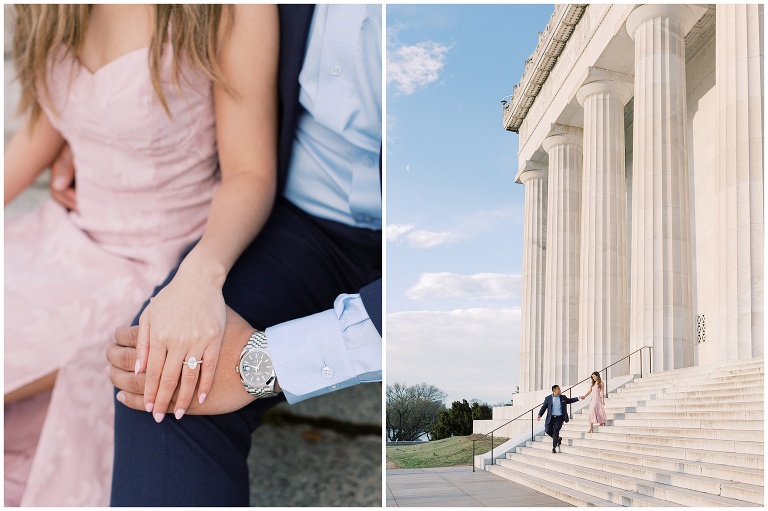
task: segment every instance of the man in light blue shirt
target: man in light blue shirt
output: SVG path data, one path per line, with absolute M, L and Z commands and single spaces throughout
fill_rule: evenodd
M 562 440 L 559 434 L 563 424 L 569 421 L 566 405 L 579 401 L 579 396 L 569 399 L 562 395 L 559 385 L 552 385 L 552 395 L 547 396 L 538 414 L 537 420 L 540 421 L 545 410 L 547 411 L 547 415 L 545 423 L 545 433 L 553 438 L 553 445 L 552 452 L 557 453 L 556 448 L 560 447 Z

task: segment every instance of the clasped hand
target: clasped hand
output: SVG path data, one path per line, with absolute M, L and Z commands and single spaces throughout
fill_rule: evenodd
M 172 281 L 153 298 L 140 317 L 136 348 L 135 375 L 146 371 L 144 391 L 144 408 L 153 415 L 157 423 L 162 421 L 178 386 L 174 412 L 177 419 L 181 418 L 188 409 L 198 386 L 198 401 L 201 405 L 210 391 L 219 355 L 226 318 L 226 307 L 221 290 L 221 285 L 199 268 L 192 259 L 184 261 Z M 186 363 L 192 357 L 199 362 L 195 365 Z
M 239 374 L 234 370 L 244 342 L 253 331 L 253 327 L 227 306 L 226 313 L 226 328 L 221 347 L 220 360 L 216 367 L 215 373 L 208 397 L 203 404 L 193 399 L 185 413 L 192 415 L 213 415 L 232 412 L 252 402 L 254 398 L 246 392 L 240 380 Z M 146 373 L 134 374 L 134 364 L 137 358 L 136 346 L 139 326 L 116 328 L 115 341 L 107 346 L 106 357 L 108 361 L 107 372 L 112 382 L 119 390 L 117 398 L 122 404 L 136 410 L 145 411 L 144 397 Z M 172 409 L 179 409 L 177 402 L 180 391 L 178 386 L 169 405 Z

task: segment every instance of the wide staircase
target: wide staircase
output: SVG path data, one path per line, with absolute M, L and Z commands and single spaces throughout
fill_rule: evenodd
M 562 453 L 552 454 L 552 439 L 542 434 L 486 469 L 501 476 L 572 504 L 583 506 L 724 506 L 763 507 L 763 454 L 764 362 L 761 358 L 660 372 L 639 378 L 610 394 L 606 402 L 607 426 L 594 426 L 594 433 L 589 434 L 588 409 L 578 413 L 561 431 Z

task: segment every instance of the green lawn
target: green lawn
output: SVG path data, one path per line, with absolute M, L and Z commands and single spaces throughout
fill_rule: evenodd
M 479 438 L 483 435 L 473 435 L 469 436 L 463 436 L 428 442 L 422 445 L 400 446 L 392 446 L 386 448 L 387 461 L 393 462 L 399 468 L 425 468 L 444 467 L 464 465 L 471 466 L 472 462 L 472 439 Z M 475 453 L 480 454 L 487 452 L 491 449 L 490 439 L 476 442 Z M 494 437 L 494 445 L 498 446 L 508 439 Z

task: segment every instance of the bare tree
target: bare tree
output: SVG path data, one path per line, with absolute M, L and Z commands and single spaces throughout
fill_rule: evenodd
M 391 385 L 387 385 L 386 392 L 386 415 L 387 437 L 389 441 L 415 441 L 424 434 L 429 433 L 431 425 L 437 421 L 439 411 L 444 407 L 443 401 L 447 395 L 435 386 L 424 383 L 408 386 L 403 383 L 396 382 Z

